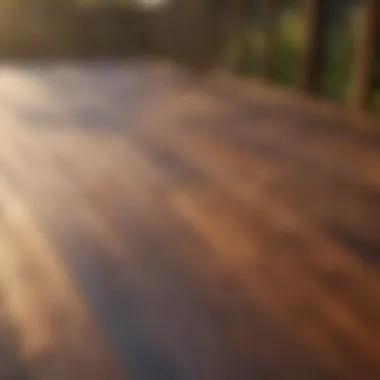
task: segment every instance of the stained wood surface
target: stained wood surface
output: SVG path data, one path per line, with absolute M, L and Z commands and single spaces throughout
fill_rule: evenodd
M 0 67 L 0 227 L 0 379 L 174 379 L 350 379 L 380 379 L 380 138 L 357 130 L 358 125 L 329 117 L 312 107 L 259 88 L 241 89 L 226 81 L 195 76 L 157 64 L 101 62 L 90 64 L 33 64 Z

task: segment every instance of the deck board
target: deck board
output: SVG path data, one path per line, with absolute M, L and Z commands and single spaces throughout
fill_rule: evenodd
M 1 378 L 66 379 L 227 379 L 379 379 L 380 370 L 380 137 L 360 130 L 310 106 L 253 85 L 249 92 L 220 79 L 202 77 L 163 65 L 132 62 L 99 62 L 82 64 L 52 63 L 0 67 L 0 350 Z

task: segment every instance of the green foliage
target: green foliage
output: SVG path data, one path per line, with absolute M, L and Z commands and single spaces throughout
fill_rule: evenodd
M 322 75 L 320 86 L 321 94 L 336 101 L 343 102 L 351 96 L 353 73 L 358 34 L 363 26 L 361 22 L 362 9 L 359 2 L 354 0 L 339 0 L 326 3 L 328 15 L 327 27 L 324 44 Z M 281 0 L 281 9 L 279 21 L 280 34 L 277 52 L 275 79 L 279 84 L 296 86 L 299 82 L 301 69 L 300 60 L 305 43 L 304 38 L 304 21 L 301 13 L 303 0 Z M 261 65 L 264 52 L 265 31 L 263 27 L 263 21 L 257 18 L 257 12 L 259 0 L 255 0 L 251 5 L 252 18 L 250 28 L 233 41 L 230 47 L 234 54 L 234 60 L 232 64 L 235 70 L 249 74 L 256 75 L 261 74 Z M 380 53 L 379 51 L 375 73 L 375 91 L 373 97 L 374 107 L 380 111 Z

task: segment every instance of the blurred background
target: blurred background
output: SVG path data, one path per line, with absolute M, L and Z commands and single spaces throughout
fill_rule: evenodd
M 194 66 L 205 68 L 221 68 L 240 75 L 269 77 L 278 84 L 303 88 L 338 102 L 346 103 L 353 99 L 380 114 L 380 42 L 378 1 L 374 0 L 185 0 L 1 0 L 0 45 L 0 57 L 5 59 L 49 57 L 56 58 L 87 58 L 114 56 L 160 55 Z
M 380 115 L 380 0 L 0 0 L 0 217 L 0 380 L 13 379 L 122 379 L 125 366 L 135 379 L 241 379 L 380 379 L 380 176 L 379 118 L 367 117 L 351 124 L 352 108 L 361 116 Z M 240 91 L 248 81 L 269 83 L 312 97 L 312 101 L 288 101 L 289 92 L 277 97 L 275 91 L 261 91 L 267 86 L 248 86 L 248 92 Z M 344 119 L 332 117 L 311 104 L 315 98 L 327 99 Z M 235 78 L 226 85 L 208 79 L 211 72 Z M 144 67 L 145 59 L 177 63 L 154 67 Z M 375 133 L 362 133 L 367 120 L 374 121 Z M 120 377 L 109 375 L 113 367 L 120 368 Z M 60 63 L 74 60 L 86 63 L 70 65 Z M 114 364 L 119 354 L 125 365 Z M 189 76 L 183 67 L 197 71 Z M 87 64 L 98 59 L 101 64 Z

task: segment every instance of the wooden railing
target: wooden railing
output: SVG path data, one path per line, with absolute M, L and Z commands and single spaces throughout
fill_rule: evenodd
M 152 38 L 150 12 L 140 12 L 124 8 L 96 8 L 72 7 L 60 9 L 41 9 L 33 8 L 27 12 L 7 10 L 0 12 L 0 58 L 53 57 L 80 57 L 109 56 L 141 53 L 155 51 L 155 46 Z
M 376 40 L 376 33 L 380 33 L 380 2 L 377 0 L 362 0 L 362 5 L 363 14 L 360 35 L 356 43 L 353 76 L 353 89 L 350 103 L 355 107 L 362 107 L 368 105 L 373 90 L 374 82 L 375 58 L 375 53 L 378 42 Z M 323 29 L 324 25 L 323 18 L 324 5 L 327 4 L 326 0 L 307 0 L 306 22 L 308 26 L 306 34 L 307 38 L 307 47 L 304 59 L 304 80 L 302 84 L 303 88 L 307 91 L 314 92 L 318 92 L 318 82 L 320 81 L 322 73 L 321 69 L 323 65 L 319 65 L 319 55 L 323 54 L 323 41 L 324 43 Z
M 340 62 L 340 70 L 348 71 L 347 65 L 351 67 L 349 76 L 346 80 L 347 85 L 350 89 L 343 100 L 351 107 L 358 109 L 365 109 L 373 107 L 375 94 L 380 95 L 380 0 L 361 0 L 353 1 L 347 0 L 350 6 L 356 8 L 357 28 L 349 32 L 355 34 L 352 49 L 353 53 L 352 62 Z M 331 19 L 331 5 L 342 5 L 344 1 L 322 0 L 299 0 L 295 1 L 302 24 L 299 30 L 303 43 L 299 51 L 297 71 L 297 80 L 292 84 L 307 93 L 317 95 L 323 93 L 322 84 L 326 69 L 327 46 L 331 43 L 331 37 L 327 34 L 332 22 L 336 22 Z M 276 68 L 281 41 L 280 19 L 283 11 L 281 7 L 287 0 L 242 0 L 236 5 L 240 10 L 240 24 L 235 22 L 236 28 L 230 32 L 230 44 L 234 44 L 247 38 L 247 25 L 254 26 L 255 22 L 252 12 L 249 7 L 250 3 L 256 2 L 256 12 L 259 8 L 261 20 L 260 27 L 264 44 L 260 54 L 261 68 L 254 75 L 260 75 L 269 80 L 276 81 Z M 248 74 L 247 66 L 253 45 L 244 42 L 239 46 L 243 46 L 233 64 L 230 63 L 230 69 L 242 73 Z M 337 76 L 339 75 L 339 65 L 336 66 Z M 341 46 L 336 45 L 335 49 L 339 50 Z
M 326 74 L 326 58 L 331 40 L 328 34 L 330 19 L 328 14 L 330 5 L 346 2 L 354 4 L 353 0 L 172 0 L 171 6 L 158 12 L 144 12 L 123 8 L 92 8 L 68 7 L 59 9 L 53 8 L 20 14 L 0 11 L 0 58 L 34 56 L 71 56 L 78 57 L 109 56 L 148 53 L 157 53 L 190 65 L 211 68 L 226 66 L 229 70 L 250 75 L 258 75 L 276 83 L 279 69 L 283 72 L 287 64 L 292 70 L 292 78 L 284 81 L 309 94 L 323 94 L 323 85 Z M 348 62 L 340 62 L 337 69 L 340 83 L 350 90 L 345 89 L 344 102 L 357 109 L 366 109 L 373 106 L 376 92 L 380 109 L 380 0 L 355 0 L 360 5 L 360 26 L 355 36 L 352 65 Z M 285 15 L 283 5 L 291 1 L 297 5 L 300 22 L 298 41 L 299 49 L 296 63 L 282 62 L 278 53 L 283 49 L 281 18 Z M 232 47 L 238 51 L 232 63 L 226 58 Z M 252 70 L 254 49 L 258 62 L 256 69 Z M 350 75 L 340 75 L 339 67 Z M 255 28 L 255 39 L 251 40 L 253 32 L 251 28 Z
M 158 49 L 176 60 L 192 65 L 199 65 L 213 68 L 223 66 L 230 70 L 240 74 L 261 76 L 274 83 L 285 82 L 308 94 L 330 97 L 353 108 L 360 110 L 375 108 L 375 97 L 377 97 L 377 108 L 380 113 L 380 0 L 236 0 L 232 1 L 198 0 L 172 0 L 173 5 L 166 13 L 158 35 L 169 37 L 160 41 L 165 43 Z M 296 62 L 290 63 L 279 54 L 284 48 L 284 37 L 281 25 L 282 19 L 286 15 L 288 3 L 292 3 L 297 10 L 299 21 L 297 56 Z M 347 12 L 355 9 L 352 25 L 345 32 L 351 35 L 351 42 L 344 41 L 345 46 L 331 36 L 331 30 L 335 28 L 334 23 L 344 24 L 344 19 Z M 329 55 L 344 48 L 350 53 L 340 55 L 339 62 L 333 62 L 334 69 L 329 69 Z M 287 65 L 292 67 L 292 78 L 279 78 L 279 71 L 283 73 Z M 252 69 L 254 53 L 256 56 L 256 69 Z M 228 58 L 232 49 L 234 58 Z M 251 37 L 256 34 L 256 39 Z

